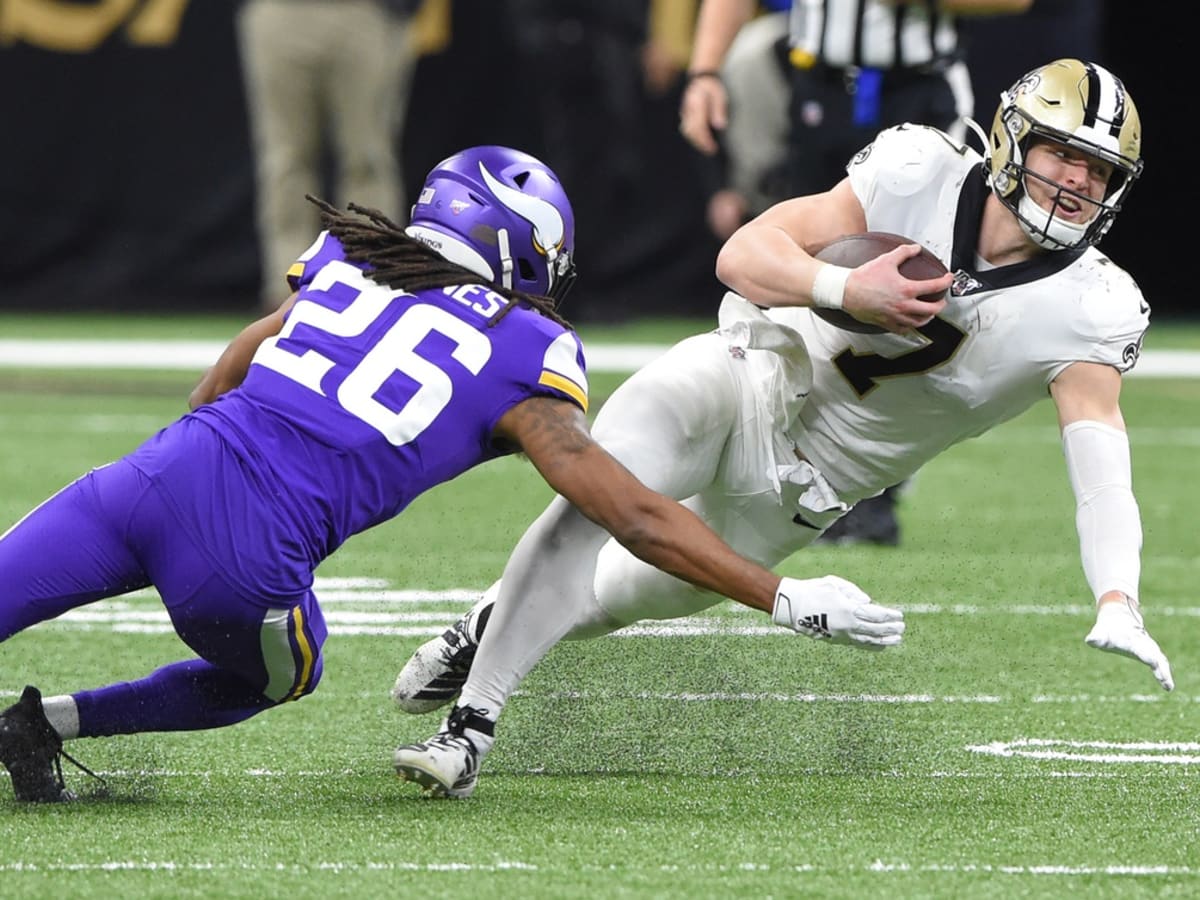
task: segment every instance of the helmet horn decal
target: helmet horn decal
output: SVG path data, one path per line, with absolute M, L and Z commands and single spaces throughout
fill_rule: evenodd
M 562 216 L 557 208 L 551 203 L 541 198 L 528 194 L 504 184 L 494 177 L 480 161 L 479 170 L 487 186 L 502 204 L 527 221 L 533 226 L 535 239 L 540 249 L 544 251 L 558 248 L 564 240 L 565 228 Z
M 420 237 L 445 258 L 511 290 L 560 300 L 572 280 L 575 227 L 573 210 L 557 176 L 544 163 L 524 152 L 497 145 L 482 145 L 460 151 L 442 161 L 428 175 L 410 218 L 409 233 Z

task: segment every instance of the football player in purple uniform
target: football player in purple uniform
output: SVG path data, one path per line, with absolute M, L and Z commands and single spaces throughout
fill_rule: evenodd
M 346 213 L 320 202 L 326 229 L 286 274 L 293 293 L 281 307 L 237 336 L 191 394 L 191 411 L 121 459 L 89 472 L 38 506 L 0 537 L 0 640 L 84 604 L 151 586 L 159 591 L 177 634 L 196 655 L 130 681 L 45 699 L 32 685 L 0 717 L 0 755 L 19 801 L 70 801 L 59 764 L 63 740 L 154 731 L 183 731 L 228 726 L 313 691 L 321 678 L 325 623 L 312 587 L 314 569 L 349 537 L 398 515 L 418 494 L 496 456 L 522 451 L 555 490 L 639 557 L 683 579 L 769 612 L 801 633 L 814 616 L 827 616 L 835 638 L 881 648 L 899 641 L 904 627 L 900 613 L 874 604 L 853 586 L 817 589 L 780 577 L 736 554 L 689 510 L 644 486 L 589 436 L 584 355 L 577 336 L 554 310 L 574 278 L 574 221 L 568 199 L 553 172 L 536 159 L 505 147 L 476 147 L 446 159 L 429 174 L 405 229 L 375 211 L 353 206 Z M 538 578 L 537 565 L 511 565 L 505 576 L 518 588 Z

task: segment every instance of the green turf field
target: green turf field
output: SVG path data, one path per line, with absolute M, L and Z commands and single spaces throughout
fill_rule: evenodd
M 1050 403 L 936 460 L 919 473 L 901 507 L 904 545 L 899 549 L 819 548 L 796 555 L 780 571 L 805 577 L 836 571 L 906 613 L 909 628 L 902 647 L 879 654 L 823 645 L 770 626 L 765 617 L 726 603 L 706 615 L 556 648 L 511 701 L 473 799 L 430 801 L 390 773 L 391 749 L 435 731 L 438 716 L 403 717 L 389 703 L 391 681 L 412 648 L 455 618 L 499 572 L 512 545 L 550 495 L 526 463 L 497 460 L 421 498 L 400 519 L 353 539 L 317 573 L 330 628 L 324 680 L 315 695 L 222 731 L 73 742 L 67 749 L 106 778 L 106 795 L 77 771 L 66 774 L 84 800 L 69 807 L 18 807 L 0 774 L 0 898 L 289 898 L 495 896 L 530 898 L 1192 897 L 1200 895 L 1200 663 L 1195 455 L 1200 444 L 1200 379 L 1129 379 L 1124 395 L 1145 534 L 1142 586 L 1148 624 L 1173 662 L 1177 691 L 1165 695 L 1144 666 L 1084 647 L 1091 605 L 1076 553 L 1071 499 Z M 193 373 L 0 371 L 0 531 L 83 470 L 121 455 L 182 411 Z M 149 592 L 90 607 L 17 636 L 0 648 L 0 704 L 10 703 L 27 681 L 55 694 L 137 676 L 188 653 L 170 631 L 156 596 Z M 70 335 L 184 336 L 164 323 L 98 320 Z M 657 322 L 641 329 L 581 329 L 586 340 L 663 340 L 672 328 Z M 1200 328 L 1162 328 L 1154 346 L 1200 349 Z M 46 319 L 26 327 L 10 318 L 0 337 L 53 337 Z M 596 406 L 622 375 L 594 376 Z M 201 338 L 227 336 L 211 321 Z

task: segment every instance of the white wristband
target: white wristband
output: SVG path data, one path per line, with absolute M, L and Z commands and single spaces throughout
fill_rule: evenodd
M 846 282 L 853 269 L 826 263 L 820 269 L 814 279 L 811 293 L 814 306 L 833 309 L 842 309 Z

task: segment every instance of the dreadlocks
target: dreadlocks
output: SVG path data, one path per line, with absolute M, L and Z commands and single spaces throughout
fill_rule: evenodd
M 370 278 L 393 288 L 413 292 L 450 285 L 473 284 L 485 285 L 508 299 L 529 307 L 565 328 L 573 327 L 557 313 L 555 301 L 549 297 L 504 287 L 445 259 L 429 246 L 406 235 L 402 229 L 379 210 L 350 203 L 346 213 L 323 200 L 306 194 L 306 198 L 320 209 L 324 227 L 341 242 L 347 259 L 370 266 Z M 491 328 L 514 307 L 511 303 L 488 323 Z

